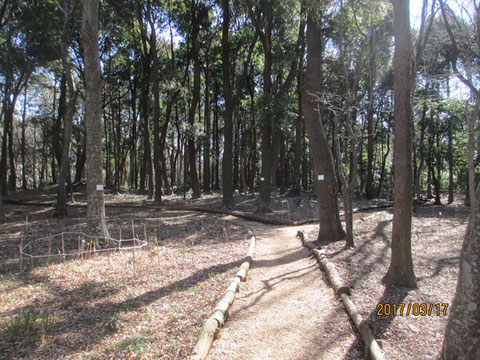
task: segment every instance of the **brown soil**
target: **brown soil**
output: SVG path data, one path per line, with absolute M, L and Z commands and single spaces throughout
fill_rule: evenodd
M 418 283 L 418 289 L 395 287 L 386 288 L 380 281 L 387 271 L 390 261 L 392 211 L 379 211 L 372 214 L 359 214 L 354 225 L 356 248 L 344 251 L 344 241 L 325 246 L 326 252 L 344 281 L 353 287 L 352 298 L 362 316 L 369 321 L 376 338 L 382 340 L 385 355 L 389 359 L 437 359 L 440 353 L 449 310 L 444 315 L 445 304 L 451 305 L 454 295 L 458 275 L 459 257 L 468 219 L 468 210 L 459 202 L 448 205 L 436 206 L 429 204 L 417 207 L 413 217 L 412 236 L 412 249 L 415 272 Z M 377 311 L 381 310 L 376 304 L 399 304 L 406 303 L 402 316 L 397 309 L 397 316 L 378 316 Z M 427 304 L 427 314 L 423 317 L 416 306 L 410 308 L 410 315 L 406 315 L 408 304 Z M 317 229 L 309 231 L 309 238 L 312 242 L 316 239 Z M 431 314 L 429 315 L 430 304 L 433 304 Z M 435 304 L 439 304 L 439 315 Z M 416 308 L 416 315 L 412 311 Z
M 215 342 L 209 360 L 248 360 L 283 359 L 287 360 L 314 359 L 357 359 L 361 357 L 361 345 L 341 304 L 335 296 L 333 291 L 327 284 L 317 264 L 295 236 L 298 227 L 280 227 L 261 225 L 249 222 L 242 222 L 255 231 L 257 238 L 253 266 L 249 274 L 247 282 L 241 284 L 241 289 L 232 307 L 230 319 L 220 333 L 220 339 Z
M 160 212 L 144 195 L 106 194 L 107 214 L 113 237 L 117 237 L 119 227 L 124 235 L 131 233 L 131 219 L 135 221 L 137 234 L 142 238 L 144 223 L 150 244 L 147 250 L 135 253 L 137 279 L 133 279 L 132 253 L 113 253 L 110 260 L 104 255 L 85 260 L 57 261 L 48 265 L 39 261 L 21 274 L 18 270 L 18 244 L 26 215 L 36 237 L 85 228 L 85 207 L 72 207 L 69 219 L 52 219 L 52 207 L 7 205 L 8 223 L 0 226 L 0 359 L 141 359 L 146 358 L 187 359 L 203 323 L 228 284 L 246 253 L 248 245 L 245 226 L 252 228 L 257 237 L 253 266 L 234 303 L 231 317 L 215 343 L 209 359 L 358 359 L 363 357 L 363 347 L 346 314 L 312 257 L 295 236 L 297 230 L 305 230 L 310 240 L 315 240 L 317 233 L 315 226 L 287 227 L 264 225 L 206 214 L 178 211 Z M 363 317 L 369 322 L 389 359 L 435 359 L 439 354 L 447 317 L 443 315 L 443 305 L 452 303 L 458 271 L 458 259 L 468 217 L 468 209 L 459 203 L 446 206 L 425 205 L 417 207 L 413 222 L 413 256 L 419 289 L 385 288 L 380 282 L 390 262 L 391 210 L 379 210 L 355 215 L 355 249 L 343 250 L 344 242 L 328 244 L 326 250 L 342 278 L 353 288 L 352 297 Z M 39 329 L 26 339 L 12 339 L 5 331 L 20 311 L 30 309 L 40 312 L 46 310 L 55 317 L 55 329 L 45 337 Z M 305 220 L 316 217 L 316 208 L 313 196 L 305 195 L 299 198 L 273 197 L 272 212 L 262 216 L 275 219 Z M 430 316 L 377 316 L 377 304 L 409 303 L 441 304 L 441 314 L 436 316 L 436 307 Z M 221 201 L 217 194 L 198 200 L 183 200 L 178 196 L 165 197 L 167 205 L 192 205 L 221 210 Z M 52 190 L 14 194 L 15 201 L 52 202 L 56 193 Z M 236 210 L 253 213 L 256 205 L 253 196 L 236 196 Z M 355 202 L 357 208 L 386 203 L 380 200 L 375 202 Z M 75 193 L 78 204 L 84 204 L 84 193 Z M 111 323 L 120 325 L 116 331 L 108 330 Z M 225 239 L 223 228 L 227 230 L 229 241 Z M 155 245 L 155 227 L 159 244 Z
M 131 220 L 135 221 L 135 231 L 140 239 L 144 238 L 144 223 L 149 243 L 148 249 L 135 252 L 135 279 L 133 275 L 133 252 L 112 252 L 109 260 L 106 254 L 95 256 L 85 260 L 71 259 L 63 262 L 61 256 L 47 261 L 35 260 L 33 267 L 26 259 L 26 270 L 19 272 L 18 255 L 19 236 L 23 230 L 26 215 L 29 219 L 30 235 L 36 238 L 65 231 L 80 231 L 85 228 L 85 208 L 71 208 L 69 219 L 53 219 L 53 208 L 7 205 L 8 222 L 0 227 L 0 359 L 134 359 L 155 358 L 180 360 L 188 358 L 203 323 L 233 276 L 247 252 L 249 235 L 244 228 L 234 223 L 223 221 L 215 216 L 181 211 L 164 213 L 151 208 L 107 208 L 107 220 L 113 237 L 118 238 L 120 227 L 124 239 L 131 236 Z M 42 314 L 45 310 L 53 321 L 53 328 L 45 334 L 42 330 L 42 320 L 38 317 L 30 334 L 12 335 L 12 323 L 21 318 L 20 329 L 25 329 L 22 314 Z M 59 249 L 57 244 L 52 243 L 52 253 Z M 228 243 L 224 235 L 224 228 L 228 235 Z M 154 238 L 157 229 L 157 246 Z M 66 244 L 67 251 L 73 247 Z

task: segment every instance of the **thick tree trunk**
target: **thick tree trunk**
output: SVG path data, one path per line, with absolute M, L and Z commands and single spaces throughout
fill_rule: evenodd
M 395 115 L 394 140 L 394 210 L 392 234 L 392 253 L 390 266 L 383 280 L 388 284 L 392 284 L 411 287 L 416 287 L 416 280 L 414 274 L 411 247 L 412 188 L 412 136 L 411 132 L 412 126 L 411 84 L 412 80 L 412 65 L 411 58 L 412 54 L 411 35 L 409 16 L 409 0 L 393 0 L 394 16 L 395 47 L 394 56 L 394 97 L 395 101 L 394 108 Z
M 108 236 L 108 231 L 106 223 L 103 190 L 102 161 L 102 113 L 101 109 L 102 87 L 102 81 L 99 57 L 98 26 L 99 0 L 84 0 L 83 4 L 82 43 L 84 51 L 85 73 L 85 91 L 86 95 L 85 108 L 87 146 L 86 157 L 87 197 L 87 230 L 89 234 Z
M 463 244 L 460 260 L 460 268 L 455 297 L 451 306 L 442 349 L 442 358 L 446 360 L 449 359 L 480 359 L 480 353 L 480 276 L 480 205 L 480 187 L 478 187 L 476 193 L 476 198 Z
M 322 34 L 319 23 L 322 20 L 313 18 L 315 12 L 311 11 L 308 16 L 307 25 L 307 65 L 305 82 L 304 105 L 303 104 L 306 126 L 309 138 L 315 173 L 314 177 L 320 223 L 320 227 L 318 237 L 319 241 L 336 241 L 344 238 L 345 236 L 340 220 L 338 206 L 338 191 L 332 153 L 330 147 L 326 138 L 320 114 L 319 104 L 317 98 L 318 94 L 322 89 Z

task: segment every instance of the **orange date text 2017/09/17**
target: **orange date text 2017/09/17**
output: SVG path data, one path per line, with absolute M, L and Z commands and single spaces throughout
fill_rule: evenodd
M 447 312 L 449 305 L 448 303 L 380 303 L 376 305 L 377 310 L 376 315 L 381 317 L 386 316 L 447 316 Z

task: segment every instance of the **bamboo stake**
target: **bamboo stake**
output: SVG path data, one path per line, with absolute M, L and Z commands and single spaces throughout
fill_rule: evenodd
M 84 258 L 84 253 L 85 239 L 84 239 L 80 241 L 81 246 L 80 247 L 80 254 L 79 258 L 81 259 Z M 80 240 L 80 237 L 79 238 Z
M 21 237 L 20 242 L 19 249 L 19 253 L 20 271 L 23 271 L 23 256 L 22 252 L 23 246 L 23 237 Z
M 135 252 L 136 242 L 134 226 L 134 221 L 132 220 L 132 226 L 133 244 L 133 249 L 132 253 L 133 263 L 133 272 L 134 280 L 136 277 L 136 261 Z
M 81 256 L 80 249 L 80 238 L 78 235 L 77 242 L 77 258 L 80 259 L 80 254 Z
M 121 250 L 122 234 L 122 230 L 120 227 L 119 231 L 119 235 L 118 248 L 119 253 Z
M 62 253 L 63 261 L 65 261 L 65 253 L 64 238 L 64 234 L 62 231 L 61 237 Z
M 145 223 L 143 223 L 144 233 L 144 239 L 147 243 L 147 234 L 146 227 Z
M 51 247 L 51 237 L 49 237 L 48 240 L 48 263 L 50 263 Z
M 105 239 L 106 243 L 107 253 L 109 268 L 111 267 L 110 251 L 109 248 L 109 239 L 107 236 Z
M 33 251 L 32 242 L 34 241 L 31 241 L 30 244 L 30 258 L 32 269 L 34 264 L 34 263 L 33 260 L 34 262 L 33 257 Z
M 229 243 L 228 233 L 225 227 L 224 226 L 223 231 L 224 237 L 227 243 L 228 241 Z
M 154 227 L 154 237 L 155 243 L 158 247 L 158 242 L 157 231 L 157 227 Z

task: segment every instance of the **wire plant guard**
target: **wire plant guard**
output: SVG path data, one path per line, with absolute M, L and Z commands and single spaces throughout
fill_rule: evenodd
M 141 249 L 147 246 L 147 241 L 139 239 L 135 237 L 130 239 L 117 239 L 110 237 L 96 236 L 92 236 L 82 232 L 63 232 L 61 233 L 31 240 L 20 246 L 20 256 L 30 258 L 31 260 L 44 258 L 61 257 L 65 260 L 66 257 L 75 257 L 80 258 L 89 255 L 98 253 L 118 251 L 125 251 Z

